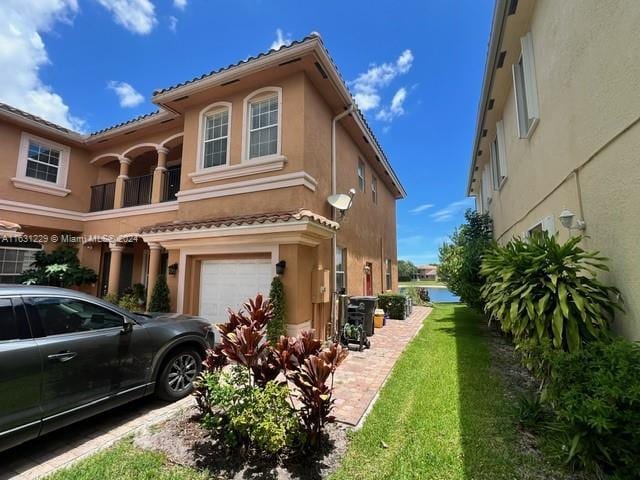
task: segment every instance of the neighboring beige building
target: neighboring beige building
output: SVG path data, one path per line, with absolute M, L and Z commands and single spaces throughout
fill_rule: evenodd
M 434 281 L 438 280 L 438 265 L 426 264 L 428 265 L 420 265 L 417 267 L 418 271 L 416 275 L 416 280 L 430 280 Z
M 560 214 L 566 210 L 574 214 L 573 226 L 572 235 L 585 233 L 584 248 L 598 250 L 609 259 L 611 272 L 602 276 L 602 280 L 619 288 L 625 300 L 626 315 L 619 315 L 616 328 L 631 339 L 640 339 L 640 207 L 640 34 L 640 2 L 633 0 L 604 1 L 600 0 L 497 0 L 495 10 L 467 192 L 476 197 L 478 210 L 490 212 L 493 219 L 496 239 L 501 242 L 537 229 L 545 230 L 565 241 L 571 232 L 560 223 Z
M 153 93 L 152 100 L 160 110 L 85 136 L 0 103 L 0 219 L 9 230 L 0 246 L 1 281 L 15 281 L 39 248 L 52 249 L 63 239 L 76 240 L 82 263 L 98 272 L 99 282 L 86 288 L 92 294 L 117 293 L 137 282 L 152 288 L 159 274 L 167 273 L 174 310 L 220 321 L 226 317 L 226 310 L 260 291 L 267 294 L 278 264 L 287 263 L 282 278 L 286 288 L 289 331 L 312 327 L 325 334 L 330 316 L 331 292 L 345 288 L 348 294 L 374 294 L 397 287 L 396 228 L 395 202 L 406 193 L 351 96 L 319 36 L 313 35 L 286 46 Z M 346 193 L 351 187 L 357 190 L 352 207 L 343 220 L 326 202 L 330 193 Z M 19 224 L 23 236 L 11 233 L 11 222 Z

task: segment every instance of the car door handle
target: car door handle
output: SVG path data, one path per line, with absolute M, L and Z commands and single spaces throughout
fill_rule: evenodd
M 56 361 L 61 362 L 61 363 L 66 362 L 76 357 L 77 353 L 76 352 L 64 351 L 66 352 L 61 352 L 54 354 L 48 355 L 48 359 L 52 361 Z

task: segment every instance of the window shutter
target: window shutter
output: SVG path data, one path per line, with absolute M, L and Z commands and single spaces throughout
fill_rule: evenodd
M 496 124 L 497 136 L 498 156 L 498 160 L 500 169 L 500 173 L 503 178 L 507 177 L 506 147 L 504 124 L 502 119 Z
M 496 142 L 492 142 L 490 152 L 491 168 L 493 184 L 493 190 L 499 190 L 500 180 L 499 175 L 499 171 L 497 167 L 498 157 L 498 153 L 496 150 Z
M 521 81 L 520 80 L 522 73 L 519 64 L 517 63 L 512 65 L 513 89 L 516 108 L 516 118 L 519 138 L 526 138 L 527 132 L 527 127 L 523 112 L 521 110 L 522 106 L 522 102 L 524 99 L 524 92 L 521 91 L 520 85 Z
M 542 229 L 546 232 L 547 232 L 549 236 L 554 236 L 556 232 L 555 223 L 555 219 L 553 215 L 549 215 L 551 216 L 547 216 L 542 219 Z
M 523 70 L 522 74 L 524 79 L 525 89 L 524 95 L 526 96 L 527 108 L 529 119 L 539 119 L 539 113 L 537 87 L 535 75 L 535 66 L 533 50 L 533 45 L 531 31 L 521 38 L 521 44 L 523 59 Z

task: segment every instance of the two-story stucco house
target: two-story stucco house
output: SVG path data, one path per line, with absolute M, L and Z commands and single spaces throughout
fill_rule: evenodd
M 99 281 L 88 290 L 97 295 L 119 292 L 137 282 L 147 285 L 149 295 L 159 275 L 166 273 L 174 311 L 205 316 L 217 322 L 226 318 L 226 307 L 238 308 L 240 303 L 259 292 L 267 293 L 277 269 L 281 269 L 287 297 L 287 320 L 290 332 L 312 327 L 325 336 L 331 316 L 332 293 L 344 289 L 350 294 L 376 294 L 396 287 L 396 201 L 406 193 L 363 117 L 318 35 L 313 36 L 155 92 L 152 98 L 159 111 L 83 136 L 6 105 L 0 105 L 0 220 L 20 224 L 19 232 L 6 236 L 0 245 L 0 281 L 15 281 L 38 248 L 54 249 L 53 235 L 68 240 L 78 235 L 80 262 L 98 272 Z M 343 219 L 328 203 L 328 195 L 347 192 L 353 187 L 356 191 L 351 209 Z M 48 240 L 42 244 L 25 243 L 23 239 Z
M 602 280 L 618 287 L 624 296 L 626 314 L 618 316 L 617 328 L 631 339 L 640 339 L 640 207 L 640 34 L 640 3 L 634 0 L 607 2 L 596 0 L 497 0 L 495 9 L 468 184 L 468 194 L 476 196 L 478 210 L 491 213 L 496 239 L 502 242 L 538 229 L 546 231 L 564 241 L 571 235 L 585 234 L 584 247 L 599 251 L 608 258 L 611 270 Z

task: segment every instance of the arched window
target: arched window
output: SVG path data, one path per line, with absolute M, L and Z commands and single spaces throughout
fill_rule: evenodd
M 267 87 L 251 93 L 244 101 L 245 125 L 245 141 L 243 158 L 248 160 L 279 155 L 281 151 L 281 87 Z
M 231 118 L 231 104 L 227 102 L 217 102 L 202 110 L 200 116 L 200 131 L 199 166 L 203 169 L 221 166 L 229 164 L 229 142 Z

